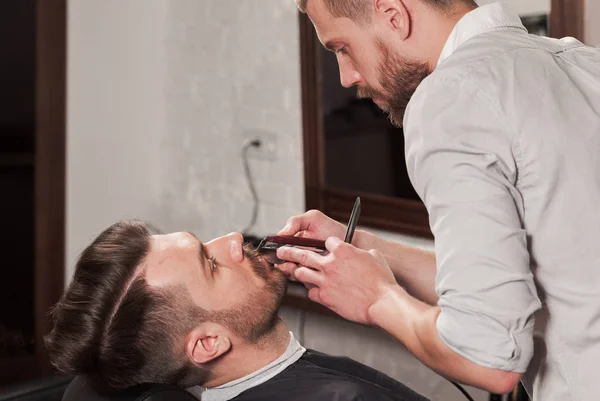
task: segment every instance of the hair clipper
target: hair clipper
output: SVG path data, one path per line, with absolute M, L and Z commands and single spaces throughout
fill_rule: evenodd
M 328 252 L 325 246 L 325 241 L 299 237 L 287 236 L 268 236 L 262 240 L 256 249 L 269 263 L 276 264 L 281 264 L 285 262 L 277 257 L 277 250 L 281 247 L 292 247 L 314 251 L 323 256 L 327 254 Z

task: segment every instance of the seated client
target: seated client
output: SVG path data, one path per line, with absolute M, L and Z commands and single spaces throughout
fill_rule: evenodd
M 281 272 L 266 262 L 248 245 L 243 246 L 241 234 L 231 234 L 203 244 L 193 234 L 185 232 L 157 236 L 145 223 L 134 220 L 118 222 L 101 233 L 80 255 L 72 281 L 52 312 L 54 328 L 44 339 L 51 362 L 59 371 L 86 376 L 115 391 L 144 383 L 162 383 L 178 385 L 202 400 L 373 400 L 426 400 L 407 387 L 377 371 L 348 358 L 334 357 L 302 348 L 277 313 L 286 290 L 286 280 Z

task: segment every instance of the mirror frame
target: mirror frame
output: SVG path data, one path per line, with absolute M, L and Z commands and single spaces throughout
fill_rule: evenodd
M 35 257 L 33 289 L 34 299 L 33 309 L 35 338 L 34 351 L 32 355 L 0 358 L 0 375 L 4 382 L 19 380 L 33 380 L 55 374 L 54 368 L 49 363 L 42 337 L 52 329 L 52 322 L 47 312 L 58 302 L 65 286 L 65 223 L 66 175 L 67 41 L 67 0 L 45 0 L 36 2 L 36 42 L 35 145 L 34 167 L 35 193 L 34 197 L 35 235 Z
M 337 220 L 344 222 L 350 214 L 355 198 L 360 195 L 362 203 L 361 225 L 368 227 L 433 239 L 429 224 L 428 214 L 423 202 L 417 201 L 330 188 L 325 185 L 324 129 L 319 68 L 319 42 L 309 18 L 304 14 L 299 12 L 300 53 L 301 65 L 302 104 L 305 192 L 306 210 L 317 209 Z M 551 11 L 549 19 L 551 37 L 560 37 L 571 36 L 583 40 L 584 0 L 551 0 Z

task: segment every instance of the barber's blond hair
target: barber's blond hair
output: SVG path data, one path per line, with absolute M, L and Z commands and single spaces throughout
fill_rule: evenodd
M 357 22 L 364 22 L 370 20 L 370 11 L 373 5 L 373 0 L 321 0 L 324 1 L 331 15 L 337 18 L 345 17 Z M 439 10 L 449 11 L 458 3 L 466 4 L 470 6 L 477 6 L 474 0 L 420 0 Z M 308 0 L 295 0 L 298 8 L 302 13 L 306 13 Z
M 373 0 L 324 0 L 329 12 L 335 17 L 339 18 L 343 17 L 348 18 L 354 21 L 364 21 L 369 19 L 369 11 Z M 302 13 L 306 13 L 307 4 L 309 0 L 296 0 L 297 7 Z

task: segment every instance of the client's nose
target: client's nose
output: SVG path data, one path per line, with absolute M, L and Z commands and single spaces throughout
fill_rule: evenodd
M 231 258 L 234 262 L 241 263 L 244 258 L 243 247 L 243 243 L 244 239 L 241 233 L 234 232 L 225 236 L 226 241 L 228 242 L 230 253 Z
M 229 253 L 228 257 L 235 263 L 240 263 L 244 260 L 243 245 L 244 240 L 242 234 L 235 232 L 216 238 L 205 244 L 212 249 L 214 253 L 220 253 L 223 257 L 227 252 Z

